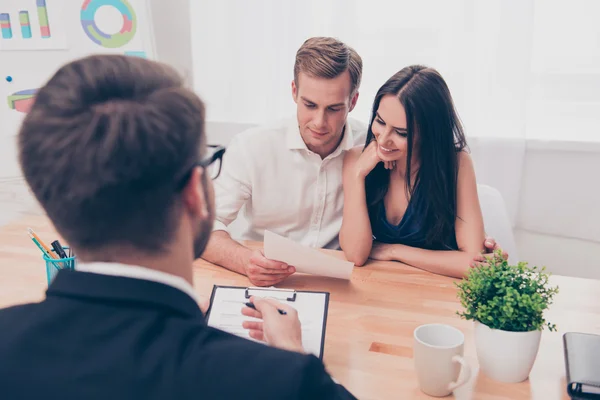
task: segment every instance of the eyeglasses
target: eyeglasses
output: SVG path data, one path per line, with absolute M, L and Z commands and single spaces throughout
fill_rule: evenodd
M 208 149 L 209 155 L 194 164 L 178 183 L 177 187 L 177 191 L 183 190 L 189 180 L 194 168 L 198 166 L 202 167 L 206 172 L 207 176 L 214 180 L 220 175 L 222 163 L 222 158 L 225 152 L 226 148 L 218 145 L 207 145 Z
M 222 164 L 222 158 L 225 152 L 226 148 L 222 146 L 216 145 L 207 145 L 210 154 L 202 160 L 197 163 L 197 165 L 203 167 L 207 171 L 207 175 L 212 179 L 216 179 L 220 175 Z

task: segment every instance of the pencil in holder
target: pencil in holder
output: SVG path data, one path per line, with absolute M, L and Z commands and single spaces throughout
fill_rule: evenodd
M 76 265 L 76 256 L 74 255 L 70 257 L 65 258 L 57 259 L 50 258 L 43 254 L 43 258 L 46 264 L 47 281 L 49 286 L 59 270 L 63 269 L 67 269 L 74 270 Z M 68 247 L 63 247 L 63 248 L 67 254 Z M 54 250 L 52 250 L 52 254 L 56 254 Z

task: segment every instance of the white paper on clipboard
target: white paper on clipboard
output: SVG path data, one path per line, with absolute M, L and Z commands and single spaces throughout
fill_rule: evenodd
M 295 267 L 297 272 L 350 280 L 354 265 L 352 262 L 341 260 L 323 253 L 316 249 L 306 247 L 291 240 L 276 234 L 270 231 L 265 231 L 264 236 L 264 253 L 266 258 L 279 261 L 284 262 Z
M 329 292 L 310 292 L 271 288 L 253 288 L 214 286 L 211 298 L 211 305 L 208 317 L 207 324 L 215 328 L 223 330 L 232 334 L 252 340 L 249 335 L 247 330 L 242 327 L 243 321 L 256 319 L 244 316 L 241 312 L 242 309 L 249 300 L 248 296 L 254 296 L 266 298 L 273 298 L 296 309 L 301 324 L 302 334 L 302 343 L 305 351 L 321 358 L 324 346 L 325 330 L 329 299 Z

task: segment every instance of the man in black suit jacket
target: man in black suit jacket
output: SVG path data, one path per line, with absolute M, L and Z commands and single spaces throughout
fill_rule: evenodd
M 316 357 L 302 353 L 300 323 L 294 309 L 269 300 L 253 298 L 257 310 L 245 309 L 244 314 L 262 319 L 245 325 L 253 338 L 264 340 L 273 347 L 246 340 L 207 326 L 192 286 L 192 262 L 202 253 L 209 238 L 214 214 L 214 198 L 211 179 L 218 175 L 223 149 L 206 150 L 204 127 L 204 106 L 200 99 L 185 87 L 176 72 L 161 64 L 133 57 L 107 55 L 84 58 L 63 66 L 40 91 L 19 132 L 20 163 L 26 180 L 56 228 L 78 254 L 78 271 L 61 271 L 49 287 L 45 301 L 0 310 L 0 398 L 5 399 L 314 399 L 354 398 L 349 392 L 334 382 Z M 277 308 L 286 309 L 288 315 L 279 315 Z

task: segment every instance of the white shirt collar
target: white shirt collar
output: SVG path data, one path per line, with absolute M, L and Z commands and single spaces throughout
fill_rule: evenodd
M 308 149 L 302 138 L 297 121 L 294 117 L 287 126 L 287 142 L 288 148 L 292 150 L 297 149 Z M 354 134 L 349 120 L 347 118 L 344 130 L 344 135 L 339 145 L 333 153 L 327 158 L 334 158 L 342 152 L 350 149 L 355 146 L 354 141 Z
M 175 288 L 187 294 L 198 304 L 200 304 L 198 295 L 195 292 L 193 286 L 189 284 L 186 280 L 178 276 L 144 267 L 116 263 L 96 262 L 90 263 L 78 263 L 75 270 L 79 271 L 112 276 L 126 277 L 151 281 L 164 284 Z

